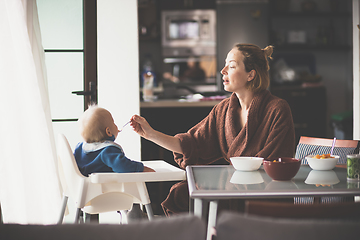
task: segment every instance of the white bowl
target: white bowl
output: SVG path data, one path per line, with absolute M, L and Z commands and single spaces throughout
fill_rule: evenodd
M 230 180 L 231 183 L 238 184 L 258 184 L 264 182 L 264 181 L 259 171 L 235 171 L 232 176 Z
M 311 170 L 307 177 L 305 181 L 306 184 L 321 185 L 334 185 L 340 182 L 336 174 L 333 170 L 321 171 L 315 170 Z
M 241 157 L 231 157 L 230 160 L 232 164 L 236 170 L 245 171 L 254 171 L 259 169 L 263 161 L 263 158 L 259 157 L 248 157 L 245 156 Z
M 335 155 L 331 155 L 332 158 L 318 159 L 314 158 L 314 155 L 310 155 L 306 157 L 306 158 L 309 165 L 313 170 L 332 170 L 336 165 L 339 159 L 339 156 Z

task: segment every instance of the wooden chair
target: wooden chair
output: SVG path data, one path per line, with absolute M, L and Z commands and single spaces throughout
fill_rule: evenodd
M 284 202 L 275 202 L 260 200 L 249 200 L 245 202 L 245 214 L 249 214 L 253 215 L 274 217 L 285 218 L 304 218 L 341 219 L 360 219 L 360 202 L 329 203 L 325 204 L 295 204 Z
M 301 136 L 298 144 L 296 149 L 295 158 L 300 159 L 302 164 L 308 164 L 305 157 L 309 155 L 324 154 L 330 153 L 333 142 L 333 139 L 320 138 L 312 137 Z M 338 164 L 342 167 L 346 167 L 347 155 L 351 154 L 355 154 L 359 153 L 360 141 L 356 140 L 336 140 L 336 141 L 333 153 L 334 155 L 338 155 L 340 156 Z M 353 198 L 335 197 L 329 197 L 317 198 L 310 197 L 306 198 L 295 198 L 294 201 L 296 203 L 304 203 L 306 204 L 320 202 L 326 203 L 333 202 L 353 201 Z
M 303 164 L 307 164 L 305 157 L 309 155 L 326 154 L 330 153 L 333 141 L 333 139 L 320 138 L 312 137 L 301 136 L 298 144 L 296 150 L 295 157 L 301 160 Z M 333 153 L 335 155 L 340 155 L 339 164 L 346 164 L 346 155 L 359 153 L 360 141 L 356 140 L 336 140 L 335 147 Z

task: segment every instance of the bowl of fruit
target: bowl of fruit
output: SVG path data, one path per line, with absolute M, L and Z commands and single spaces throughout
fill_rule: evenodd
M 331 170 L 335 167 L 338 162 L 340 156 L 327 154 L 323 154 L 321 155 L 312 155 L 306 156 L 306 159 L 310 167 L 314 170 Z

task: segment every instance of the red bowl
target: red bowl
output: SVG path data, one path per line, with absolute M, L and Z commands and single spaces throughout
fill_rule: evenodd
M 283 157 L 278 159 L 274 162 L 274 160 L 263 160 L 263 166 L 266 173 L 274 180 L 282 181 L 286 181 L 291 179 L 296 175 L 299 170 L 301 163 L 299 159 L 287 157 Z

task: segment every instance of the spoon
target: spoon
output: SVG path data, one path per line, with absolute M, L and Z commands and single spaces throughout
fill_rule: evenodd
M 335 146 L 336 138 L 335 136 L 334 138 L 331 149 L 330 155 L 333 155 L 333 151 Z
M 125 127 L 132 121 L 127 121 L 129 122 L 125 123 L 119 131 L 120 133 L 124 128 Z

